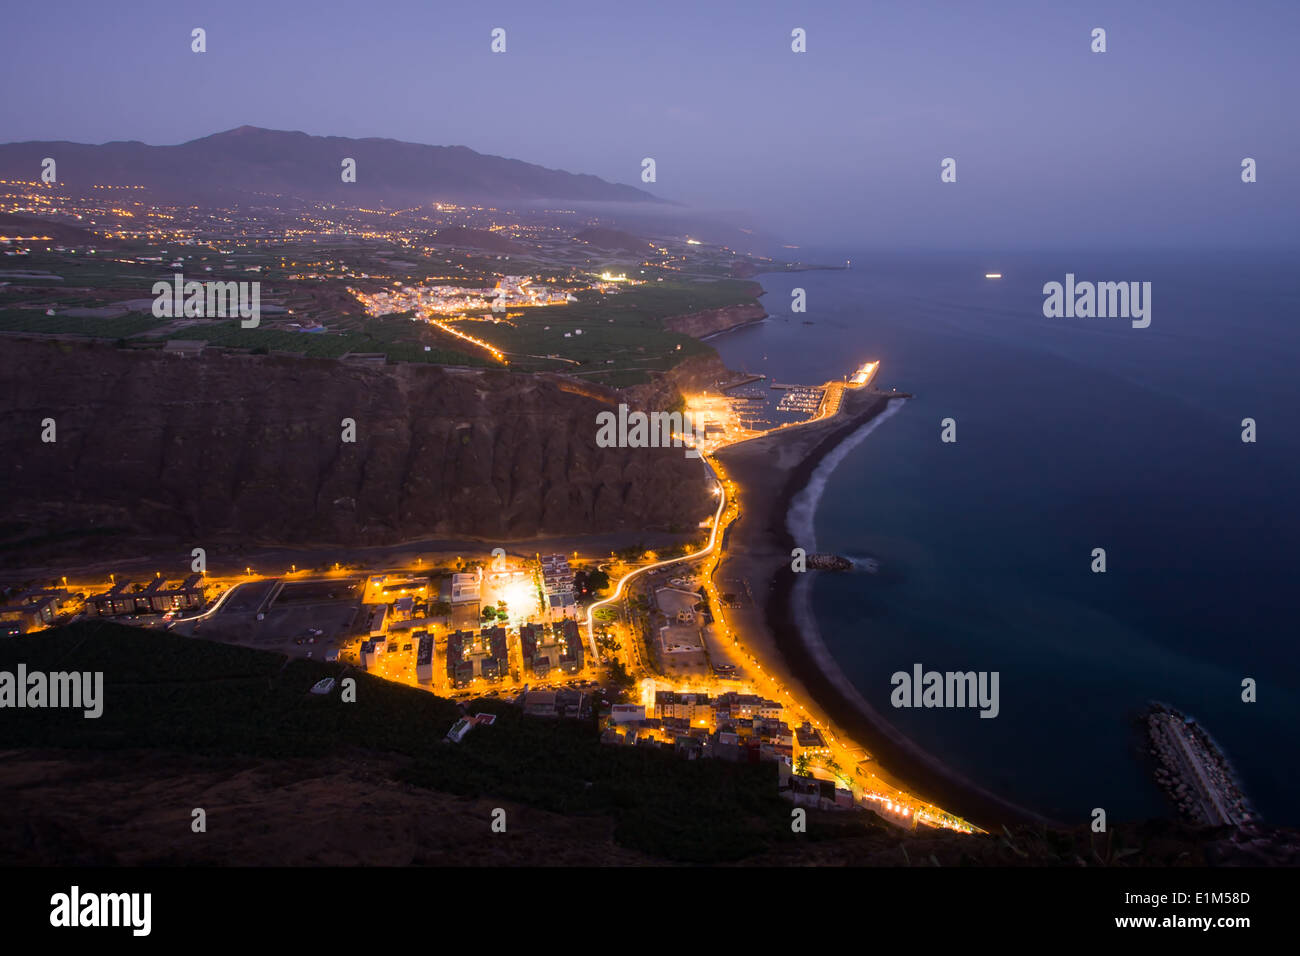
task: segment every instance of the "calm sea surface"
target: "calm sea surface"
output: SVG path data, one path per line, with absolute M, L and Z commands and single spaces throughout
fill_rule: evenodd
M 1097 806 L 1120 819 L 1165 814 L 1166 806 L 1136 757 L 1131 718 L 1149 699 L 1163 700 L 1199 718 L 1230 756 L 1258 810 L 1273 823 L 1300 823 L 1294 739 L 1300 710 L 1300 631 L 1296 611 L 1300 589 L 1300 307 L 1296 263 L 1283 257 L 1093 254 L 854 256 L 852 270 L 762 276 L 769 321 L 711 340 L 731 368 L 767 373 L 774 381 L 815 383 L 842 376 L 864 360 L 882 360 L 876 384 L 916 395 L 847 455 L 830 477 L 814 518 L 819 549 L 879 560 L 880 573 L 822 574 L 812 595 L 822 638 L 863 695 L 918 744 L 996 792 L 1061 819 L 1083 819 Z M 1001 714 L 981 720 L 975 710 L 893 709 L 889 675 L 919 662 L 927 669 L 999 671 Z M 1090 281 L 1151 281 L 1151 327 L 1135 330 L 1126 319 L 1043 318 L 1043 284 L 1071 273 Z M 789 313 L 794 287 L 807 290 L 807 314 Z M 1257 680 L 1259 702 L 1241 703 L 1241 681 Z M 940 442 L 941 419 L 956 419 L 957 442 Z M 1257 421 L 1258 442 L 1242 443 L 1242 418 Z M 1106 549 L 1107 573 L 1091 572 L 1093 548 Z

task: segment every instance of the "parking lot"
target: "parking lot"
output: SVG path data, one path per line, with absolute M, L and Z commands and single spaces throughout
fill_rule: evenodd
M 356 620 L 361 604 L 351 581 L 333 579 L 319 581 L 299 581 L 286 583 L 276 580 L 252 582 L 239 585 L 213 617 L 186 628 L 193 635 L 301 656 L 324 657 L 329 650 L 345 645 Z

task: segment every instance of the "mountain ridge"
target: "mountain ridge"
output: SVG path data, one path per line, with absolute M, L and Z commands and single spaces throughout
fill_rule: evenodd
M 117 140 L 99 144 L 38 140 L 0 144 L 0 177 L 35 180 L 46 156 L 56 159 L 59 182 L 69 185 L 143 185 L 157 193 L 209 199 L 232 194 L 273 192 L 302 199 L 389 201 L 402 203 L 477 199 L 527 201 L 554 200 L 667 204 L 663 200 L 631 185 L 612 183 L 593 175 L 553 169 L 522 160 L 482 153 L 463 145 L 437 146 L 381 137 L 354 138 L 269 129 L 246 124 L 174 145 L 151 145 L 138 140 Z M 345 157 L 357 161 L 356 182 L 344 183 L 340 174 Z

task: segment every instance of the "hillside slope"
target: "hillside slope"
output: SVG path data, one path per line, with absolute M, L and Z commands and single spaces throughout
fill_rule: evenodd
M 1300 859 L 1300 839 L 1288 828 L 1199 829 L 1164 821 L 1113 824 L 1108 835 L 1024 825 L 988 837 L 897 829 L 867 812 L 809 812 L 807 833 L 792 833 L 789 805 L 777 795 L 775 766 L 684 759 L 655 749 L 602 746 L 592 723 L 529 718 L 501 699 L 471 702 L 469 710 L 496 713 L 495 725 L 478 727 L 457 746 L 440 742 L 459 712 L 456 703 L 333 665 L 160 633 L 95 622 L 0 642 L 0 670 L 102 671 L 103 716 L 88 721 L 76 710 L 9 709 L 0 725 L 0 865 L 619 865 L 674 862 L 784 865 L 989 866 L 1295 865 Z M 308 694 L 313 682 L 328 674 L 356 677 L 356 703 Z M 508 813 L 509 839 L 491 833 L 488 822 L 497 806 Z M 208 833 L 196 839 L 189 826 L 195 806 L 207 813 Z

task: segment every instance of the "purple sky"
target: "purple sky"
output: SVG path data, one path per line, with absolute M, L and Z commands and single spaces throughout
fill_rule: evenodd
M 748 211 L 760 225 L 803 243 L 872 246 L 1296 245 L 1300 194 L 1292 164 L 1299 151 L 1300 2 L 907 2 L 511 2 L 168 2 L 11 4 L 0 40 L 0 140 L 55 139 L 175 143 L 245 124 L 331 135 L 376 136 L 474 149 L 638 185 L 642 157 L 657 159 L 656 194 L 706 208 Z M 1259 183 L 1243 185 L 1239 165 L 1247 155 L 1258 160 Z M 940 159 L 957 158 L 958 183 L 939 183 Z M 208 30 L 208 53 L 190 53 L 190 29 Z M 508 52 L 491 54 L 489 31 L 506 28 Z M 1106 28 L 1108 53 L 1089 52 L 1092 28 Z M 807 29 L 808 53 L 790 52 L 792 28 Z

